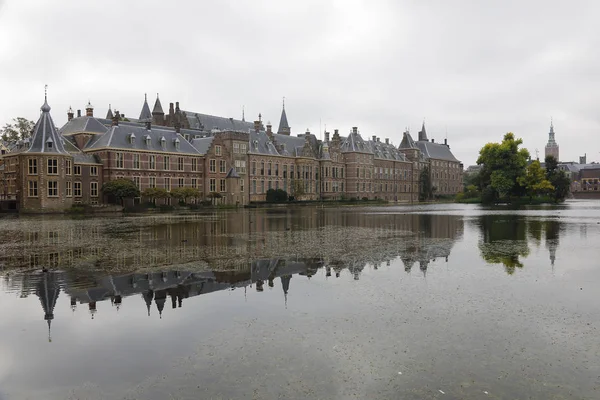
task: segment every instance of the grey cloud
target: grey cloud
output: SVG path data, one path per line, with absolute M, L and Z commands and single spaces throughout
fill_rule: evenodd
M 164 103 L 179 101 L 185 109 L 227 116 L 240 116 L 243 105 L 249 120 L 260 114 L 277 125 L 282 99 L 285 95 L 290 124 L 295 133 L 327 127 L 345 132 L 357 125 L 363 134 L 389 138 L 398 144 L 405 126 L 416 132 L 425 117 L 430 135 L 440 141 L 447 135 L 454 153 L 468 165 L 475 162 L 479 148 L 488 141 L 498 141 L 507 130 L 524 139 L 526 147 L 543 151 L 552 115 L 563 159 L 573 159 L 587 151 L 593 161 L 599 159 L 600 56 L 595 51 L 600 44 L 600 3 L 594 1 L 548 2 L 539 0 L 509 1 L 350 1 L 185 1 L 175 2 L 134 0 L 94 2 L 33 0 L 0 2 L 0 114 L 0 125 L 19 115 L 36 120 L 45 82 L 50 85 L 50 101 L 56 123 L 64 123 L 68 106 L 82 109 L 89 98 L 103 116 L 109 103 L 128 115 L 138 115 L 146 91 L 152 99 L 158 91 Z

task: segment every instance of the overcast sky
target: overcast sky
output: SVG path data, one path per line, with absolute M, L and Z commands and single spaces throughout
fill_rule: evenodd
M 146 92 L 152 105 L 158 91 L 165 110 L 170 102 L 180 101 L 182 109 L 239 119 L 244 105 L 247 120 L 256 119 L 259 112 L 277 128 L 283 96 L 292 133 L 339 129 L 343 135 L 356 125 L 364 137 L 376 135 L 398 144 L 406 126 L 415 137 L 424 118 L 429 136 L 441 142 L 447 134 L 452 151 L 466 166 L 475 162 L 479 148 L 488 141 L 499 141 L 506 131 L 515 131 L 534 155 L 537 147 L 542 157 L 552 116 L 562 160 L 573 160 L 587 151 L 589 160 L 600 160 L 600 1 L 505 0 L 501 1 L 462 0 L 414 1 L 237 0 L 189 1 L 114 0 L 92 1 L 70 0 L 0 0 L 0 126 L 20 115 L 36 121 L 43 98 L 44 83 L 49 85 L 48 97 L 56 125 L 65 124 L 67 107 L 83 109 L 89 98 L 97 115 L 104 117 L 109 103 L 126 115 L 138 117 Z

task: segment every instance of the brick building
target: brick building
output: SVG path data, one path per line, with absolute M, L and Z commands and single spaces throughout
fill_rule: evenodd
M 357 127 L 353 127 L 347 136 L 341 136 L 336 129 L 332 136 L 326 131 L 322 141 L 309 131 L 292 136 L 284 105 L 278 129 L 274 132 L 270 123 L 264 124 L 260 115 L 257 121 L 251 122 L 180 110 L 179 103 L 170 103 L 168 114 L 164 113 L 158 95 L 151 112 L 146 98 L 138 119 L 128 118 L 110 107 L 105 118 L 95 117 L 93 106 L 88 102 L 84 114 L 68 109 L 66 125 L 57 130 L 50 116 L 50 106 L 45 102 L 32 139 L 18 144 L 13 151 L 1 156 L 0 180 L 6 183 L 4 193 L 18 200 L 19 208 L 24 211 L 63 210 L 76 203 L 97 204 L 104 202 L 101 191 L 102 183 L 119 178 L 131 179 L 143 191 L 148 188 L 164 188 L 168 191 L 176 187 L 192 187 L 199 190 L 201 199 L 212 198 L 220 204 L 244 205 L 265 200 L 268 189 L 282 189 L 298 200 L 369 199 L 381 199 L 394 202 L 418 201 L 421 172 L 427 167 L 436 195 L 453 195 L 462 190 L 462 164 L 452 154 L 448 145 L 428 141 L 424 123 L 417 142 L 406 131 L 399 147 L 377 137 L 363 138 Z

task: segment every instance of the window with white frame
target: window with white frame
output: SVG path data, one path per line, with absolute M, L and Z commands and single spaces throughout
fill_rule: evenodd
M 96 166 L 90 166 L 90 176 L 98 176 L 98 167 Z
M 65 160 L 65 174 L 67 175 L 71 175 L 72 173 L 72 161 L 70 160 Z
M 221 156 L 222 152 L 221 146 L 220 145 L 216 145 L 215 148 L 215 155 L 220 156 Z
M 54 159 L 48 159 L 47 162 L 47 174 L 50 175 L 58 175 L 58 160 L 53 158 Z
M 220 179 L 220 192 L 226 192 L 226 180 L 224 179 Z
M 168 191 L 172 190 L 171 189 L 171 178 L 169 177 L 165 177 L 164 180 L 164 188 Z
M 184 171 L 184 158 L 182 157 L 178 157 L 178 171 Z
M 133 168 L 136 169 L 140 169 L 140 155 L 138 154 L 134 154 L 133 157 Z
M 124 154 L 122 153 L 116 153 L 116 168 L 124 168 Z
M 226 173 L 226 161 L 224 160 L 219 160 L 219 172 L 222 173 Z
M 37 159 L 33 158 L 29 158 L 31 159 L 28 159 L 28 174 L 31 175 L 37 175 L 38 173 L 38 168 Z M 37 197 L 37 196 L 38 195 L 34 196 Z
M 73 182 L 74 194 L 75 197 L 82 197 L 82 183 L 77 181 L 75 182 Z
M 74 165 L 73 170 L 74 175 L 81 176 L 82 172 L 81 173 L 82 169 L 81 165 Z
M 156 188 L 156 177 L 152 176 L 150 177 L 149 178 L 149 187 L 152 188 Z
M 28 182 L 28 197 L 38 197 L 38 182 L 36 181 L 31 180 L 29 181 Z
M 154 155 L 149 155 L 149 169 L 154 170 L 156 169 L 156 156 Z
M 72 197 L 72 182 L 70 181 L 66 181 L 65 184 L 65 191 L 66 197 Z
M 90 196 L 93 197 L 98 197 L 98 182 L 94 181 L 93 181 L 91 182 L 90 183 Z
M 170 157 L 168 156 L 164 156 L 163 159 L 163 170 L 169 170 L 170 168 Z
M 197 172 L 198 170 L 198 159 L 196 158 L 192 158 L 191 169 L 192 172 Z
M 212 192 L 216 192 L 216 179 L 214 178 L 210 178 L 209 183 L 209 191 Z
M 212 173 L 216 172 L 216 160 L 212 159 L 210 160 L 209 161 L 209 172 L 213 172 Z
M 47 191 L 48 197 L 58 197 L 58 181 L 48 181 L 47 184 Z

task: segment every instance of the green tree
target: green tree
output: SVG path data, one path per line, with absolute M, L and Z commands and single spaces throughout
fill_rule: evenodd
M 214 206 L 215 199 L 219 199 L 223 197 L 222 196 L 220 193 L 216 192 L 209 192 L 207 196 L 210 200 L 211 198 L 211 204 L 213 204 Z
M 147 188 L 140 194 L 144 197 L 148 199 L 164 199 L 170 197 L 169 193 L 166 189 L 162 188 Z
M 128 198 L 134 198 L 140 196 L 140 190 L 133 181 L 125 178 L 120 178 L 104 183 L 102 189 L 103 194 L 107 196 L 111 199 L 118 200 L 121 205 L 123 203 L 123 199 Z
M 291 183 L 291 194 L 297 201 L 297 199 L 305 194 L 304 186 L 304 182 L 302 180 L 298 179 L 294 179 Z
M 547 178 L 546 180 L 546 175 L 538 160 L 535 160 L 530 163 L 526 170 L 526 175 L 519 177 L 519 184 L 524 187 L 531 201 L 534 196 L 550 193 L 555 189 Z
M 287 201 L 288 200 L 288 196 L 287 192 L 281 189 L 268 189 L 266 195 L 266 201 L 270 203 L 283 203 Z
M 179 187 L 171 190 L 171 197 L 175 198 L 179 200 L 179 202 L 183 202 L 186 205 L 189 198 L 196 198 L 200 196 L 200 194 L 199 190 L 189 187 Z
M 421 171 L 420 175 L 419 196 L 419 201 L 425 201 L 429 200 L 433 197 L 433 193 L 434 189 L 432 185 L 429 166 L 428 168 L 427 166 Z
M 26 119 L 26 118 L 19 117 L 13 119 L 13 124 L 7 124 L 2 128 L 0 130 L 0 138 L 4 141 L 8 143 L 12 143 L 16 142 L 21 139 L 25 139 L 31 137 L 35 124 L 34 122 Z
M 554 156 L 550 155 L 545 158 L 546 174 L 546 178 L 551 184 L 554 188 L 553 197 L 556 202 L 562 202 L 568 195 L 570 191 L 570 185 L 571 183 L 569 177 L 562 171 L 558 167 L 558 162 Z
M 483 190 L 489 187 L 500 197 L 507 196 L 521 196 L 524 192 L 524 188 L 518 183 L 520 178 L 526 174 L 526 168 L 529 157 L 529 153 L 527 149 L 518 147 L 522 144 L 522 139 L 516 139 L 513 133 L 506 133 L 501 143 L 488 143 L 481 149 L 477 164 L 482 166 L 480 173 L 481 188 Z

